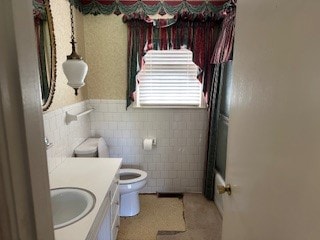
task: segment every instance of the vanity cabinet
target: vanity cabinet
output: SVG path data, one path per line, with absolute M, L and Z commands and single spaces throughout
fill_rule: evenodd
M 116 240 L 120 224 L 119 208 L 120 200 L 120 189 L 119 182 L 120 178 L 119 171 L 118 171 L 114 179 L 114 181 L 111 187 L 111 219 L 112 223 L 111 234 L 111 240 Z
M 50 178 L 50 189 L 56 188 L 71 187 L 85 189 L 94 194 L 96 202 L 90 213 L 78 221 L 65 227 L 54 230 L 55 236 L 55 240 L 116 240 L 120 223 L 119 218 L 119 171 L 122 160 L 121 158 L 65 158 L 62 163 L 53 171 L 49 174 Z
M 111 223 L 111 215 L 110 211 L 107 211 L 101 224 L 99 228 L 98 234 L 96 238 L 98 240 L 111 240 L 111 227 L 110 229 Z
M 120 224 L 119 209 L 120 196 L 119 191 L 119 171 L 118 171 L 114 178 L 106 197 L 107 199 L 104 211 L 104 214 L 98 230 L 97 235 L 95 239 L 100 240 L 116 240 Z

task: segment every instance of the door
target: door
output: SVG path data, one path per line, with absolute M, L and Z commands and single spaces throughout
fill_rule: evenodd
M 319 17 L 320 1 L 290 0 L 273 1 L 257 0 L 238 0 L 236 24 L 235 49 L 233 72 L 233 96 L 231 102 L 231 107 L 228 138 L 226 182 L 232 185 L 232 195 L 224 194 L 224 205 L 223 240 L 320 240 L 320 58 L 320 42 Z
M 44 140 L 43 124 L 40 94 L 38 65 L 32 9 L 32 0 L 11 0 L 9 1 L 1 1 L 0 16 L 0 239 L 11 240 L 15 239 L 32 240 L 54 240 L 54 235 L 51 210 L 48 173 Z

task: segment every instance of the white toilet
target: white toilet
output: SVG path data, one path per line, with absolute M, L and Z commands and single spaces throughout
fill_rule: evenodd
M 140 211 L 139 192 L 146 184 L 147 173 L 144 171 L 136 169 L 120 169 L 120 179 L 119 183 L 120 199 L 120 211 L 119 215 L 124 217 L 133 216 L 137 215 Z M 107 145 L 103 138 L 89 138 L 82 143 L 74 150 L 76 157 L 109 157 L 109 153 Z

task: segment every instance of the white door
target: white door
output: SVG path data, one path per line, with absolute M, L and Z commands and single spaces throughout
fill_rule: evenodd
M 228 142 L 226 182 L 232 184 L 232 196 L 224 195 L 224 205 L 223 240 L 320 240 L 320 13 L 320 0 L 239 0 L 238 4 L 235 46 L 233 87 Z

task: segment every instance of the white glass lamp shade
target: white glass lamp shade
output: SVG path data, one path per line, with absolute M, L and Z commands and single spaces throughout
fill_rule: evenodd
M 86 76 L 88 70 L 88 66 L 83 60 L 77 59 L 68 59 L 62 64 L 64 73 L 66 76 L 68 80 L 68 85 L 75 89 L 77 89 L 85 85 L 84 80 Z

